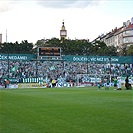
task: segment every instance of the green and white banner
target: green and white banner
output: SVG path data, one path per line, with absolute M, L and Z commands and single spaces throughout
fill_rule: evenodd
M 67 55 L 63 57 L 64 59 L 65 60 L 71 62 L 89 62 L 104 63 L 128 63 L 132 64 L 133 63 L 132 60 L 132 56 L 77 56 L 71 55 Z
M 34 59 L 36 59 L 36 56 L 33 54 L 0 54 L 0 60 L 19 60 L 26 61 Z
M 61 59 L 67 62 L 89 62 L 104 63 L 117 63 L 119 64 L 124 63 L 128 63 L 133 64 L 133 56 L 89 56 L 85 55 L 87 56 L 81 55 L 82 56 L 76 55 L 65 55 L 61 57 Z M 0 60 L 14 60 L 25 61 L 36 60 L 36 55 L 34 54 L 0 54 Z M 53 60 L 56 61 L 56 60 L 57 59 Z M 42 60 L 44 59 L 39 59 Z M 48 58 L 47 60 L 49 60 Z M 51 68 L 52 70 L 52 67 Z

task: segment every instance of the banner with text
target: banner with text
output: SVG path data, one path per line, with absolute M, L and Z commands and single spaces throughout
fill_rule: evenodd
M 104 63 L 128 63 L 132 64 L 132 56 L 78 56 L 70 55 L 66 55 L 65 57 L 64 55 L 64 60 L 71 62 L 88 62 L 89 64 L 89 62 Z
M 26 61 L 30 60 L 35 59 L 36 56 L 33 54 L 0 54 L 0 60 L 17 60 Z

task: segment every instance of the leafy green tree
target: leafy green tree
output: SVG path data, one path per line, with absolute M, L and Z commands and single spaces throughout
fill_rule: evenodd
M 92 46 L 90 50 L 91 50 L 91 55 L 105 55 L 105 52 L 107 48 L 106 44 L 104 42 L 96 41 Z
M 117 48 L 113 46 L 108 46 L 106 50 L 107 50 L 105 53 L 105 55 L 107 55 L 110 56 L 108 55 L 117 56 L 118 55 Z
M 33 47 L 33 44 L 32 43 L 28 43 L 28 41 L 26 40 L 23 41 L 19 44 L 21 45 L 20 50 L 23 52 L 21 53 L 30 54 L 34 51 L 32 51 Z
M 60 46 L 61 42 L 58 38 L 51 38 L 53 39 L 46 40 L 46 42 L 45 43 L 50 45 L 48 46 L 55 47 L 60 47 L 61 45 Z
M 10 42 L 6 43 L 7 42 L 2 43 L 0 47 L 0 52 L 3 53 L 8 54 L 6 53 L 15 54 L 29 54 L 33 53 L 33 44 L 32 43 L 28 43 L 28 42 L 29 41 L 25 40 L 20 43 L 16 42 L 14 43 Z
M 92 49 L 91 48 L 92 52 L 92 55 L 107 56 L 114 55 L 114 56 L 117 55 L 117 48 L 113 46 L 108 46 L 103 42 L 98 41 L 94 43 Z
M 127 48 L 126 47 L 122 47 L 119 52 L 119 55 L 124 56 L 128 55 L 127 54 Z
M 1 51 L 0 52 L 3 53 L 8 53 L 12 51 L 12 45 L 14 44 L 10 43 L 3 43 L 1 47 Z
M 45 39 L 47 40 L 44 39 L 38 40 L 35 45 L 37 47 L 59 47 L 60 45 L 60 40 L 57 38 L 53 38 L 51 39 Z
M 90 50 L 92 46 L 92 44 L 87 40 L 83 40 L 79 41 L 80 43 L 79 44 L 79 48 L 78 46 L 79 50 L 79 54 L 82 55 L 91 55 L 91 50 Z
M 11 43 L 1 43 L 0 46 L 0 53 L 8 53 L 25 54 L 36 53 L 37 51 L 37 47 L 61 47 L 62 51 L 62 54 L 67 55 L 92 55 L 97 56 L 95 55 L 103 56 L 107 56 L 114 55 L 112 56 L 118 55 L 117 48 L 113 46 L 108 46 L 103 42 L 97 41 L 94 43 L 93 44 L 87 40 L 73 40 L 67 39 L 62 42 L 61 41 L 60 39 L 56 38 L 52 38 L 50 39 L 42 39 L 37 41 L 35 45 L 34 45 L 26 40 L 24 40 L 20 43 L 19 43 L 16 41 L 15 43 L 9 42 Z M 132 55 L 133 53 L 133 46 L 130 46 L 128 50 L 125 48 L 124 48 L 118 53 L 121 55 Z
M 41 40 L 37 40 L 36 44 L 35 45 L 36 47 L 40 47 L 44 46 L 45 43 L 43 42 L 46 40 L 42 39 Z
M 126 55 L 131 56 L 133 55 L 133 45 L 132 45 L 128 48 L 127 53 L 128 54 Z

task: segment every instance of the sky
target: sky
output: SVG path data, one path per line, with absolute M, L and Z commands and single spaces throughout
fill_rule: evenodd
M 129 20 L 133 17 L 133 0 L 0 0 L 0 33 L 2 33 L 2 42 L 16 42 L 16 41 L 21 42 L 22 40 L 26 40 L 35 44 L 37 40 L 44 39 L 50 39 L 54 37 L 60 38 L 60 31 L 62 24 L 63 19 L 64 21 L 67 32 L 67 38 L 72 39 L 88 39 L 91 41 L 98 37 L 99 35 L 108 33 L 109 32 L 116 27 L 120 28 L 123 24 L 123 22 L 127 22 Z M 7 39 L 6 36 L 6 30 L 7 32 Z

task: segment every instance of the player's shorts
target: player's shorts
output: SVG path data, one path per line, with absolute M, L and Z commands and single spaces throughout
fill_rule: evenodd
M 117 87 L 116 83 L 115 85 L 114 83 L 114 87 Z

